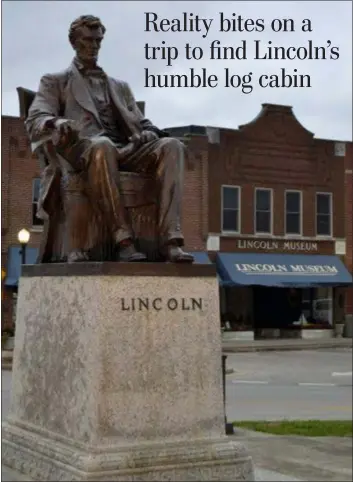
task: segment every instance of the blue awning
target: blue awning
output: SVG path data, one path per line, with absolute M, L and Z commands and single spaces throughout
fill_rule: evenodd
M 8 248 L 7 269 L 7 273 L 5 281 L 5 286 L 12 287 L 17 287 L 19 278 L 21 273 L 21 246 L 12 246 Z M 26 247 L 26 264 L 36 264 L 37 259 L 39 250 L 36 248 L 30 247 Z
M 216 259 L 217 270 L 223 281 L 235 285 L 255 285 L 285 287 L 294 287 L 337 286 L 346 286 L 352 284 L 352 276 L 343 263 L 337 256 L 321 255 L 301 255 L 246 253 L 218 253 Z
M 194 257 L 194 263 L 199 264 L 212 264 L 212 262 L 206 252 L 191 252 L 191 253 Z M 230 286 L 234 284 L 232 283 L 228 283 L 230 282 L 224 281 L 217 273 L 217 278 L 220 286 L 224 287 L 225 286 Z
M 191 252 L 190 255 L 191 253 L 194 257 L 194 263 L 199 264 L 212 264 L 212 263 L 207 253 L 202 251 L 198 251 L 200 252 Z

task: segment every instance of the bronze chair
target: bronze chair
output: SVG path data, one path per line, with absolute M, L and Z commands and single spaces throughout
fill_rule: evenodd
M 69 251 L 76 248 L 86 249 L 90 255 L 90 259 L 94 261 L 104 261 L 115 260 L 117 254 L 108 234 L 108 230 L 103 226 L 97 229 L 100 225 L 99 220 L 92 221 L 96 215 L 85 194 L 85 181 L 79 174 L 66 176 L 56 167 L 55 181 L 52 186 L 53 191 L 50 197 L 50 205 L 43 206 L 50 217 L 44 221 L 44 234 L 40 249 L 38 262 L 43 263 L 64 261 Z M 150 260 L 158 261 L 160 257 L 158 250 L 158 211 L 157 188 L 155 180 L 145 175 L 128 172 L 121 172 L 120 177 L 120 187 L 126 208 L 130 218 L 138 249 L 145 251 Z M 36 95 L 34 91 L 19 87 L 17 89 L 20 107 L 20 115 L 23 120 L 27 118 L 29 109 Z M 50 164 L 43 154 L 38 154 L 40 166 L 42 171 Z M 80 245 L 85 238 L 85 246 Z M 67 239 L 70 239 L 70 246 L 67 245 Z

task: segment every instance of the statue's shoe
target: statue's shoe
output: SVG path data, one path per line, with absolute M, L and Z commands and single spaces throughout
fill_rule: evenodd
M 89 259 L 88 254 L 83 251 L 79 250 L 75 250 L 75 251 L 70 252 L 68 256 L 67 261 L 69 263 L 81 262 L 85 262 L 89 261 Z
M 130 244 L 130 245 L 122 247 L 120 247 L 119 254 L 119 261 L 122 262 L 142 262 L 147 260 L 147 259 L 146 255 L 137 251 L 133 245 L 134 244 Z
M 168 246 L 167 256 L 167 260 L 170 262 L 175 263 L 193 263 L 194 261 L 194 257 L 193 255 L 182 250 L 180 247 L 172 245 L 173 246 Z

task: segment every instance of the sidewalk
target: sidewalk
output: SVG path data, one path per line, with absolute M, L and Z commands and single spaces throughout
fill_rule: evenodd
M 284 339 L 262 340 L 232 340 L 230 339 L 222 341 L 223 352 L 227 353 L 240 352 L 265 351 L 277 351 L 300 350 L 325 349 L 340 348 L 352 348 L 352 338 L 331 338 L 327 339 Z
M 325 481 L 338 481 L 343 482 L 352 480 L 352 437 L 313 437 L 291 436 L 279 436 L 239 429 L 235 429 L 236 433 L 233 437 L 242 442 L 247 446 L 253 458 L 256 467 L 261 467 L 258 480 L 286 480 Z M 271 472 L 282 475 L 282 479 L 267 478 Z

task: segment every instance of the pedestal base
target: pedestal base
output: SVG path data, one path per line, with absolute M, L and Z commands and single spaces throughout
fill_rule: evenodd
M 135 481 L 236 481 L 240 480 L 253 481 L 254 477 L 251 457 L 242 445 L 227 438 L 195 440 L 178 442 L 148 443 L 128 446 L 90 447 L 72 443 L 72 441 L 55 438 L 54 434 L 40 434 L 31 427 L 19 427 L 15 424 L 8 422 L 3 425 L 2 456 L 4 464 L 39 481 Z
M 68 480 L 96 481 L 203 480 L 254 480 L 252 461 L 245 448 L 225 436 L 224 426 L 218 286 L 214 266 L 159 264 L 82 263 L 73 265 L 41 265 L 24 268 L 19 288 L 10 413 L 2 433 L 2 461 L 4 465 L 40 481 Z

